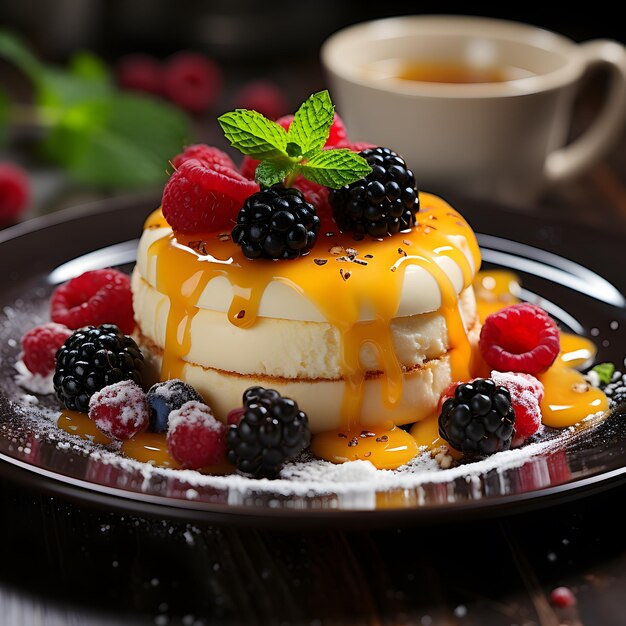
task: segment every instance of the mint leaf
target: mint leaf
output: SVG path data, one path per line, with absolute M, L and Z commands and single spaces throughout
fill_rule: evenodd
M 232 112 L 225 113 L 218 118 L 218 122 L 230 144 L 244 154 L 260 160 L 281 156 L 287 156 L 286 150 L 287 144 L 287 133 L 281 126 L 268 119 L 258 112 L 244 109 L 238 109 Z
M 311 95 L 300 107 L 296 113 L 287 133 L 288 141 L 300 145 L 301 153 L 304 157 L 310 157 L 316 152 L 322 149 L 327 141 L 334 116 L 334 108 L 328 91 L 325 90 Z
M 167 178 L 168 159 L 179 151 L 192 137 L 186 117 L 175 108 L 155 100 L 132 94 L 120 94 L 94 101 L 81 102 L 64 110 L 58 122 L 44 142 L 43 147 L 47 156 L 56 163 L 66 168 L 74 179 L 81 183 L 109 188 L 136 188 L 162 184 Z
M 615 371 L 615 364 L 608 362 L 598 364 L 591 369 L 597 374 L 601 383 L 605 385 L 609 384 Z
M 293 168 L 293 164 L 291 162 L 279 161 L 271 161 L 265 160 L 258 164 L 255 173 L 255 179 L 261 186 L 270 187 L 283 181 L 283 180 Z
M 114 88 L 108 81 L 77 76 L 58 68 L 45 68 L 42 73 L 37 96 L 37 103 L 42 107 L 48 109 L 47 113 L 55 114 L 57 109 L 66 109 L 82 102 L 106 98 L 114 94 Z
M 351 150 L 343 148 L 344 149 L 332 149 L 320 151 L 299 167 L 299 172 L 307 179 L 325 186 L 336 189 L 367 176 L 372 170 L 366 160 Z

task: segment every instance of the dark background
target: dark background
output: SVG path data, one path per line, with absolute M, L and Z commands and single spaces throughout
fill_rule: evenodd
M 470 3 L 363 0 L 350 2 L 338 0 L 208 0 L 50 0 L 3 0 L 0 4 L 0 24 L 12 26 L 27 37 L 39 52 L 50 59 L 61 60 L 78 48 L 89 48 L 111 60 L 124 53 L 143 52 L 165 55 L 183 48 L 203 50 L 225 63 L 264 64 L 268 62 L 297 65 L 306 60 L 316 59 L 321 41 L 340 27 L 369 19 L 404 14 L 471 14 L 523 21 L 560 32 L 576 40 L 605 37 L 626 41 L 626 28 L 614 12 L 615 3 L 603 2 L 584 3 L 583 10 L 576 11 L 566 3 L 559 9 L 525 3 Z

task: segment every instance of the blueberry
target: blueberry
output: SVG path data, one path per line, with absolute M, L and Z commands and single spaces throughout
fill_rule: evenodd
M 179 409 L 188 401 L 196 401 L 204 403 L 203 399 L 197 391 L 190 385 L 179 379 L 172 379 L 164 382 L 157 383 L 150 388 L 146 397 L 149 409 L 150 417 L 150 430 L 159 433 L 167 431 L 169 415 L 171 411 Z

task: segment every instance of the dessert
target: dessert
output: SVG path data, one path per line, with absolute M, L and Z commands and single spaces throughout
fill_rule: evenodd
M 468 462 L 533 441 L 544 427 L 563 428 L 608 409 L 607 397 L 574 367 L 592 359 L 595 348 L 586 340 L 562 333 L 547 313 L 534 304 L 519 302 L 516 277 L 502 272 L 480 272 L 481 258 L 475 235 L 464 217 L 442 198 L 418 190 L 410 165 L 390 147 L 351 144 L 326 91 L 307 100 L 295 114 L 274 123 L 253 111 L 239 110 L 219 118 L 226 137 L 246 155 L 239 172 L 229 155 L 214 147 L 194 145 L 172 159 L 176 168 L 164 190 L 162 206 L 148 216 L 137 250 L 137 260 L 130 282 L 109 270 L 87 273 L 58 288 L 52 296 L 53 321 L 71 325 L 74 332 L 56 328 L 64 343 L 57 353 L 54 386 L 66 409 L 58 426 L 105 444 L 117 439 L 123 455 L 167 467 L 274 478 L 304 451 L 329 462 L 367 461 L 377 469 L 397 469 L 425 451 L 444 463 Z M 131 293 L 134 322 L 127 320 Z

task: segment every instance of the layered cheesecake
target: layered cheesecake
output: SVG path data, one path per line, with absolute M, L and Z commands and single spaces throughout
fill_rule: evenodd
M 473 350 L 480 330 L 472 282 L 480 266 L 480 254 L 473 231 L 461 215 L 442 199 L 423 192 L 416 226 L 393 237 L 355 240 L 352 233 L 340 233 L 332 221 L 323 225 L 321 234 L 310 254 L 288 262 L 246 258 L 226 233 L 175 234 L 158 209 L 146 221 L 131 282 L 139 343 L 146 348 L 159 379 L 180 378 L 190 383 L 202 394 L 220 419 L 241 402 L 243 390 L 256 385 L 273 388 L 295 399 L 308 416 L 312 433 L 413 423 L 433 414 L 443 390 L 454 380 L 469 379 Z

